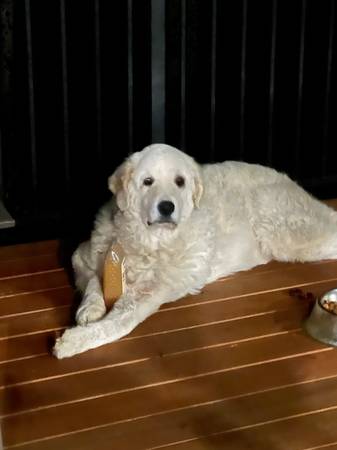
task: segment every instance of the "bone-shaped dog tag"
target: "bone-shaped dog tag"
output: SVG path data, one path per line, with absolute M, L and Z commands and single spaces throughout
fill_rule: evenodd
M 108 311 L 117 299 L 122 295 L 124 291 L 125 279 L 125 273 L 124 275 L 125 267 L 125 254 L 121 245 L 117 243 L 111 246 L 107 253 L 104 264 L 103 273 L 103 294 L 105 303 Z

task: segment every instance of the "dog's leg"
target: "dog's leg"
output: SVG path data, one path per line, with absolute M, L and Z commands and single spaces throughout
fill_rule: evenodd
M 59 359 L 72 356 L 85 351 L 117 340 L 131 332 L 136 326 L 159 309 L 162 303 L 173 300 L 171 295 L 162 295 L 145 295 L 137 298 L 121 297 L 116 303 L 113 309 L 101 320 L 97 322 L 90 323 L 86 326 L 76 326 L 65 331 L 62 337 L 57 340 L 53 351 L 55 356 Z M 185 294 L 185 292 L 176 297 L 178 298 Z
M 83 297 L 82 301 L 76 313 L 76 320 L 77 324 L 82 325 L 86 325 L 87 323 L 96 321 L 102 318 L 106 312 L 106 308 L 103 296 L 101 285 L 97 275 L 93 275 L 90 279 L 86 287 L 85 293 Z
M 80 305 L 76 313 L 76 320 L 79 325 L 86 325 L 87 323 L 96 321 L 102 318 L 106 312 L 106 308 L 104 302 L 102 288 L 100 280 L 105 253 L 105 248 L 101 244 L 100 252 L 93 252 L 91 241 L 86 242 L 81 244 L 72 257 L 72 262 L 75 273 L 76 284 L 79 290 L 84 294 Z

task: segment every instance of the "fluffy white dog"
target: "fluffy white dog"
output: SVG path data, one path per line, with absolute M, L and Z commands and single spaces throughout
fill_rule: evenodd
M 308 194 L 287 176 L 269 168 L 238 162 L 230 162 L 200 166 L 189 156 L 168 145 L 154 144 L 129 157 L 109 179 L 109 188 L 115 195 L 112 201 L 103 207 L 98 214 L 91 240 L 80 245 L 73 256 L 77 287 L 85 294 L 76 316 L 78 326 L 67 330 L 56 342 L 53 353 L 59 358 L 64 358 L 116 340 L 129 333 L 141 322 L 156 311 L 163 303 L 174 301 L 188 294 L 197 293 L 204 285 L 224 276 L 265 263 L 273 259 L 284 261 L 310 261 L 337 257 L 337 213 Z M 126 288 L 122 296 L 107 315 L 101 285 L 103 263 L 107 252 L 113 242 L 121 244 L 125 252 Z

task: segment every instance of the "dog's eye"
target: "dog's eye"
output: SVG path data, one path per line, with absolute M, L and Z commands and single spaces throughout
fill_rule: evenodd
M 181 176 L 177 176 L 175 180 L 176 185 L 179 187 L 183 187 L 185 184 L 185 179 Z
M 148 177 L 143 180 L 143 184 L 146 186 L 151 186 L 153 184 L 154 180 L 152 177 Z

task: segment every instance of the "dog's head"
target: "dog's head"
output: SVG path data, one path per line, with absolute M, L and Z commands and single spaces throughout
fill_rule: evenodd
M 138 152 L 131 155 L 114 173 L 109 179 L 109 188 L 116 196 L 118 208 L 122 211 L 127 211 L 140 220 L 149 230 L 168 229 L 174 230 L 178 225 L 189 217 L 194 207 L 198 207 L 202 192 L 202 182 L 198 166 L 192 158 L 173 147 L 163 144 L 153 144 Z

